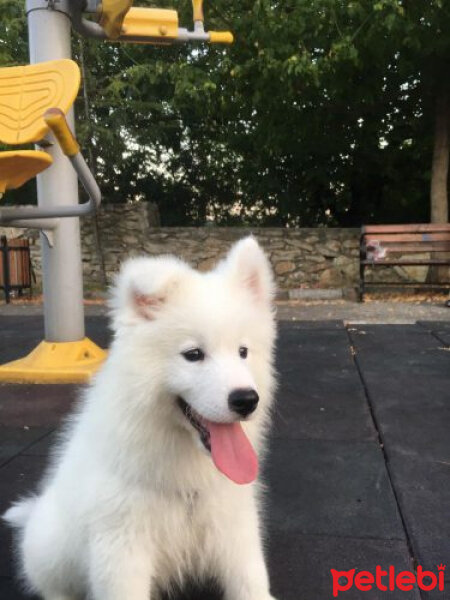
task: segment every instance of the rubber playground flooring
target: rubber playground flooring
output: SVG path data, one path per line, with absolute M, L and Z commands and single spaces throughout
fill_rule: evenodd
M 419 565 L 436 573 L 438 564 L 450 562 L 450 322 L 420 322 L 408 325 L 346 325 L 341 321 L 280 321 L 277 357 L 280 384 L 265 474 L 268 485 L 266 514 L 268 559 L 273 595 L 279 600 L 328 600 L 333 598 L 331 569 L 375 571 L 376 566 L 410 571 Z M 4 385 L 0 387 L 0 513 L 16 498 L 32 489 L 42 475 L 48 454 L 61 420 L 69 410 L 77 391 L 75 386 L 32 386 Z M 30 351 L 43 336 L 41 316 L 0 316 L 0 363 Z M 450 566 L 447 567 L 445 591 L 381 591 L 376 588 L 362 592 L 354 587 L 337 597 L 350 600 L 450 600 Z M 18 600 L 25 597 L 14 580 L 10 531 L 0 524 L 0 600 Z M 87 318 L 88 335 L 99 344 L 107 347 L 109 335 L 104 316 Z M 175 600 L 220 600 L 219 591 L 193 589 L 181 592 Z

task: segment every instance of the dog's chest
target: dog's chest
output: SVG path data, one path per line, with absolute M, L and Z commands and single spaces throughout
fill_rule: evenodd
M 194 519 L 197 512 L 197 508 L 200 503 L 200 494 L 197 490 L 183 495 L 181 493 L 176 495 L 178 499 L 174 502 L 178 505 L 177 510 L 179 510 L 181 518 L 185 520 L 190 520 Z
M 211 556 L 213 541 L 211 534 L 211 516 L 206 503 L 199 492 L 193 492 L 189 494 L 178 494 L 169 498 L 165 498 L 156 509 L 157 518 L 151 530 L 153 539 L 155 558 L 158 566 L 155 570 L 161 577 L 162 583 L 181 574 L 203 573 L 208 570 L 206 566 Z

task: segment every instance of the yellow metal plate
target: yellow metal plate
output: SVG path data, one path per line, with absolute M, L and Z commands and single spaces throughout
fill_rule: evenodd
M 0 366 L 0 382 L 27 383 L 83 383 L 88 382 L 101 366 L 106 358 L 107 353 L 88 338 L 74 342 L 64 342 L 56 343 L 43 341 L 29 354 L 23 358 Z
M 43 115 L 48 108 L 60 108 L 65 114 L 70 109 L 77 95 L 80 84 L 80 69 L 74 61 L 66 59 L 25 66 L 4 68 L 0 69 L 0 141 L 7 144 L 21 144 L 39 141 L 48 133 L 48 127 L 44 120 Z
M 22 151 L 9 151 L 0 153 L 0 194 L 3 194 L 6 190 L 19 188 L 30 179 L 47 168 L 52 164 L 53 160 L 51 156 L 45 152 L 39 151 L 26 150 Z
M 144 8 L 132 8 L 127 14 L 123 24 L 123 32 L 119 39 L 122 41 L 132 40 L 153 43 L 157 42 L 164 43 L 169 43 L 178 37 L 178 14 L 176 10 Z

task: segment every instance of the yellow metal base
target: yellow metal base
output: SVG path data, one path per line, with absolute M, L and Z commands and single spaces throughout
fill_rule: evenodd
M 0 382 L 9 383 L 87 383 L 105 360 L 107 353 L 88 338 L 74 342 L 49 342 L 43 341 L 29 354 L 23 358 L 0 366 Z

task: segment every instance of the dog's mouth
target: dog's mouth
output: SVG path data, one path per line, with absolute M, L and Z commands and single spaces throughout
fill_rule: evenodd
M 178 405 L 186 418 L 194 428 L 199 433 L 200 439 L 204 447 L 211 453 L 211 441 L 210 432 L 202 422 L 200 415 L 182 398 L 178 396 L 177 401 Z
M 183 398 L 177 397 L 177 404 L 187 420 L 198 433 L 203 446 L 210 452 L 214 463 L 218 470 L 234 482 L 240 484 L 247 484 L 252 482 L 256 479 L 258 472 L 258 460 L 255 452 L 242 427 L 241 422 L 223 423 L 218 423 L 207 420 L 196 412 Z

